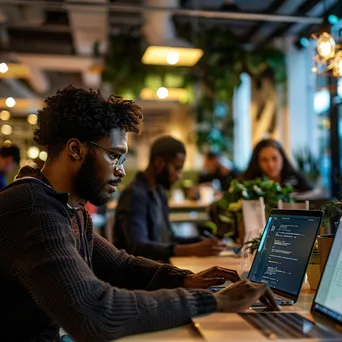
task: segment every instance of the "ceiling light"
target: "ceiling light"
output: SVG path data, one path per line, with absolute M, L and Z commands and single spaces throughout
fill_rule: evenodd
M 39 155 L 40 151 L 38 147 L 34 146 L 32 146 L 28 148 L 27 152 L 27 156 L 32 159 L 36 159 Z
M 43 151 L 42 150 L 39 154 L 39 159 L 43 160 L 41 161 L 46 161 L 48 154 L 47 156 L 47 152 Z
M 164 87 L 160 87 L 157 91 L 156 93 L 158 98 L 163 99 L 167 98 L 168 96 L 168 89 Z
M 336 44 L 334 39 L 333 38 L 329 33 L 325 32 L 323 32 L 320 36 L 317 41 L 317 51 L 320 56 L 325 59 L 333 58 L 335 54 L 335 48 Z
M 0 73 L 6 73 L 9 69 L 6 63 L 1 63 L 0 66 Z
M 11 107 L 10 108 L 15 106 L 16 104 L 16 102 L 14 98 L 12 97 L 8 97 L 5 102 L 7 107 Z
M 310 46 L 310 42 L 308 38 L 304 37 L 301 37 L 300 39 L 300 43 L 302 47 L 307 48 Z
M 334 25 L 338 23 L 339 21 L 339 19 L 336 15 L 332 14 L 328 16 L 328 20 L 331 25 Z
M 5 121 L 9 120 L 11 116 L 10 112 L 9 112 L 6 110 L 2 110 L 0 113 L 0 119 Z
M 37 115 L 35 114 L 32 114 L 28 115 L 27 119 L 28 123 L 32 124 L 30 125 L 35 125 L 37 122 Z
M 140 94 L 140 98 L 143 100 L 159 100 L 176 101 L 180 101 L 183 96 L 187 93 L 186 89 L 182 88 L 168 88 L 162 87 L 157 90 L 157 92 L 150 88 L 143 88 Z M 167 91 L 167 96 L 163 98 L 159 95 L 165 96 L 166 93 L 165 90 Z
M 5 135 L 10 135 L 12 132 L 12 127 L 9 125 L 3 125 L 1 128 L 1 132 Z
M 166 57 L 166 60 L 168 64 L 173 65 L 177 64 L 179 60 L 179 54 L 177 52 L 172 51 L 168 52 L 168 53 Z
M 203 55 L 203 50 L 197 48 L 187 47 L 158 46 L 152 45 L 147 48 L 142 58 L 142 63 L 146 64 L 161 65 L 173 65 L 177 64 L 177 66 L 187 66 L 189 67 L 195 65 Z
M 11 145 L 12 143 L 12 141 L 10 140 L 5 140 L 3 143 L 3 145 Z

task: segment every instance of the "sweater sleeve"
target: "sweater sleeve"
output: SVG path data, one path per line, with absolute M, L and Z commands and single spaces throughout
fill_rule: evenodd
M 124 238 L 125 242 L 125 246 L 122 247 L 130 253 L 136 255 L 141 256 L 155 260 L 168 260 L 173 254 L 175 243 L 169 243 L 150 240 L 147 216 L 147 205 L 148 199 L 144 198 L 145 194 L 137 191 L 132 187 L 126 189 L 121 195 L 116 212 L 116 221 L 115 225 L 120 228 L 121 232 L 120 233 Z
M 58 201 L 46 201 L 43 206 L 38 206 L 32 199 L 32 204 L 21 210 L 16 209 L 16 216 L 11 213 L 1 215 L 1 236 L 8 242 L 2 244 L 1 256 L 12 264 L 13 271 L 17 279 L 27 290 L 36 304 L 78 341 L 90 342 L 97 341 L 106 341 L 132 334 L 169 328 L 187 323 L 192 316 L 202 313 L 213 312 L 216 308 L 216 299 L 209 291 L 203 290 L 188 291 L 181 288 L 148 292 L 141 290 L 131 291 L 114 287 L 107 283 L 98 279 L 80 256 L 75 247 L 75 242 L 69 222 Z M 118 272 L 122 277 L 125 271 Z M 21 223 L 18 226 L 18 217 Z
M 127 289 L 137 289 L 154 290 L 164 288 L 170 288 L 183 287 L 185 277 L 193 272 L 186 270 L 182 270 L 168 264 L 163 264 L 147 259 L 140 257 L 133 257 L 122 250 L 120 251 L 99 235 L 94 234 L 93 267 L 95 274 L 101 279 L 117 287 L 123 287 Z

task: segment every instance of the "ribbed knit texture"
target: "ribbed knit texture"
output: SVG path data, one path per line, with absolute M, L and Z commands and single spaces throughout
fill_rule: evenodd
M 58 193 L 39 180 L 25 179 L 18 181 L 0 193 L 0 300 L 3 316 L 1 341 L 52 341 L 61 326 L 78 341 L 109 341 L 126 335 L 169 328 L 186 323 L 195 315 L 214 311 L 216 307 L 216 299 L 208 290 L 187 290 L 179 287 L 183 285 L 184 277 L 191 272 L 141 258 L 135 258 L 119 251 L 104 239 L 93 233 L 90 217 L 86 216 L 85 228 L 92 258 L 93 269 L 92 271 L 79 254 L 79 228 L 72 212 L 66 208 L 66 195 Z

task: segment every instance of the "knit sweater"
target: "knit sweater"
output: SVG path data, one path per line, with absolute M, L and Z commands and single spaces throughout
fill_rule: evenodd
M 31 168 L 25 167 L 16 181 L 0 192 L 0 298 L 2 317 L 1 341 L 59 341 L 58 331 L 61 326 L 77 341 L 108 341 L 127 335 L 169 328 L 188 323 L 194 315 L 212 312 L 216 309 L 216 299 L 208 290 L 189 290 L 182 288 L 185 276 L 192 272 L 141 258 L 136 258 L 118 250 L 103 238 L 93 232 L 91 219 L 82 205 L 73 209 L 67 205 L 68 194 L 55 191 L 40 172 Z

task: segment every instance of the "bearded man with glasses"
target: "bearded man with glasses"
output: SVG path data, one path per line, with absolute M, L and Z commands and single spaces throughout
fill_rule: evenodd
M 195 315 L 221 310 L 236 310 L 250 306 L 255 298 L 265 294 L 272 298 L 267 287 L 242 282 L 218 295 L 214 295 L 207 290 L 196 290 L 228 280 L 239 281 L 238 275 L 234 271 L 216 268 L 197 274 L 141 258 L 135 258 L 117 249 L 103 238 L 93 232 L 91 219 L 84 208 L 85 200 L 95 205 L 101 205 L 107 202 L 125 175 L 123 164 L 127 146 L 127 132 L 140 133 L 143 118 L 142 110 L 136 103 L 112 96 L 106 101 L 99 92 L 88 91 L 70 86 L 45 99 L 45 107 L 38 112 L 38 126 L 34 134 L 35 143 L 47 147 L 48 157 L 41 171 L 27 166 L 21 169 L 16 181 L 0 192 L 0 300 L 3 313 L 0 341 L 60 341 L 60 327 L 68 332 L 75 340 L 84 342 L 107 341 L 131 334 L 168 328 L 187 323 Z

